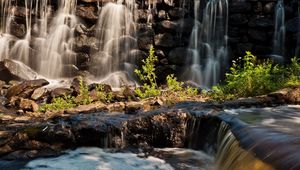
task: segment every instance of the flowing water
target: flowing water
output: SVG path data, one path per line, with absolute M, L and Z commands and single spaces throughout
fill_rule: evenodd
M 207 86 L 211 86 L 217 84 L 221 78 L 222 72 L 227 66 L 227 39 L 228 17 L 228 0 L 209 0 L 206 4 L 204 10 L 200 10 L 200 2 L 204 2 L 199 0 L 194 1 L 194 6 L 195 24 L 191 35 L 189 48 L 193 51 L 191 56 L 192 60 L 192 64 L 187 66 L 186 71 L 182 76 L 201 85 Z M 201 11 L 203 13 L 201 16 Z M 202 16 L 202 18 L 198 17 Z
M 285 11 L 284 4 L 283 0 L 279 0 L 275 8 L 275 29 L 273 41 L 273 53 L 274 59 L 280 62 L 284 62 L 284 58 L 285 42 L 285 36 L 286 32 L 285 25 Z
M 136 47 L 135 30 L 135 23 L 133 17 L 133 13 L 135 9 L 134 5 L 135 1 L 127 1 L 124 6 L 121 1 L 117 3 L 109 3 L 104 6 L 100 11 L 99 18 L 97 26 L 97 39 L 100 41 L 99 50 L 97 53 L 92 56 L 92 60 L 90 66 L 90 72 L 94 74 L 98 79 L 102 79 L 102 81 L 111 85 L 114 87 L 120 87 L 121 85 L 128 84 L 133 80 L 132 77 L 133 70 L 132 64 L 128 56 L 131 50 L 132 50 Z

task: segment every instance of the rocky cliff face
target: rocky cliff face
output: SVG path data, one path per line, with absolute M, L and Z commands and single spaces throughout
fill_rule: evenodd
M 137 45 L 125 56 L 139 65 L 141 59 L 146 57 L 150 46 L 153 45 L 159 58 L 159 63 L 157 69 L 162 81 L 166 75 L 172 73 L 181 73 L 185 65 L 191 60 L 187 59 L 189 51 L 188 49 L 190 37 L 194 24 L 194 1 L 190 0 L 185 1 L 177 0 L 172 1 L 168 0 L 157 0 L 157 2 L 138 0 L 132 4 L 136 7 L 133 13 L 134 19 L 136 23 L 135 34 Z M 277 0 L 229 0 L 229 18 L 228 22 L 229 26 L 228 31 L 229 58 L 234 59 L 244 55 L 244 51 L 248 50 L 261 57 L 266 57 L 272 53 L 272 49 L 275 21 L 274 10 Z M 114 0 L 78 0 L 75 15 L 80 18 L 80 23 L 75 28 L 75 33 L 74 42 L 72 46 L 74 53 L 64 56 L 63 64 L 67 65 L 71 63 L 77 67 L 68 66 L 67 75 L 77 75 L 78 71 L 88 70 L 91 65 L 91 56 L 99 50 L 99 41 L 96 37 L 97 31 L 95 28 L 99 19 L 99 12 L 105 4 Z M 299 27 L 300 21 L 298 17 L 298 12 L 299 2 L 296 0 L 285 0 L 286 36 L 285 50 L 286 58 L 292 57 L 296 54 L 297 41 L 300 31 Z M 24 38 L 26 34 L 25 15 L 31 15 L 27 13 L 24 1 L 16 0 L 11 2 L 16 4 L 15 15 L 11 24 L 11 34 L 18 38 Z M 58 9 L 59 0 L 51 0 L 49 4 L 51 8 L 51 16 L 55 16 Z M 29 51 L 32 59 L 36 53 L 34 48 Z M 34 30 L 32 30 L 33 37 L 30 44 L 34 44 L 35 36 Z M 203 1 L 201 1 L 200 10 L 204 8 Z

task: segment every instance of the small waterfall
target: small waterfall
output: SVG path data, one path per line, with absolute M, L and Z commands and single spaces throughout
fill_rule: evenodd
M 60 0 L 59 3 L 59 8 L 57 14 L 53 19 L 47 30 L 47 23 L 48 21 L 43 7 L 41 12 L 45 18 L 41 18 L 41 31 L 39 31 L 40 36 L 37 43 L 37 47 L 40 52 L 39 57 L 40 62 L 38 64 L 37 69 L 39 73 L 47 77 L 52 78 L 58 78 L 62 76 L 65 70 L 63 66 L 62 59 L 64 53 L 70 51 L 72 42 L 71 41 L 74 36 L 74 29 L 77 23 L 77 19 L 75 15 L 75 11 L 77 3 L 77 0 Z M 48 35 L 44 35 L 47 31 Z
M 256 158 L 251 151 L 247 151 L 241 148 L 239 143 L 234 136 L 230 130 L 228 126 L 228 125 L 223 122 L 222 122 L 219 130 L 218 137 L 218 151 L 216 155 L 216 169 L 223 170 L 241 170 L 239 169 L 248 170 L 273 170 L 274 168 L 266 163 Z
M 279 0 L 275 8 L 275 29 L 273 43 L 273 54 L 275 58 L 273 58 L 277 60 L 280 62 L 284 62 L 284 58 L 285 42 L 285 20 L 285 13 L 284 4 L 283 0 Z
M 221 78 L 222 71 L 226 70 L 227 64 L 227 39 L 228 17 L 228 0 L 209 0 L 206 5 L 204 10 L 202 19 L 198 18 L 200 15 L 200 0 L 194 0 L 194 6 L 195 24 L 191 35 L 189 48 L 193 51 L 191 58 L 192 58 L 192 64 L 187 66 L 186 71 L 183 76 L 189 80 L 191 80 L 201 85 L 208 86 L 216 85 Z M 198 23 L 202 20 L 202 24 Z
M 10 42 L 13 38 L 9 34 L 10 27 L 10 23 L 13 17 L 12 14 L 11 9 L 12 11 L 11 1 L 3 0 L 1 0 L 0 3 L 0 48 L 0 60 L 2 60 L 8 58 L 9 58 L 9 44 Z
M 133 17 L 134 8 L 135 1 L 130 2 L 128 1 L 124 6 L 122 2 L 114 3 L 108 3 L 101 9 L 97 26 L 97 39 L 100 41 L 99 50 L 97 53 L 92 56 L 92 61 L 90 67 L 90 72 L 94 74 L 98 78 L 102 79 L 106 83 L 110 84 L 114 87 L 119 87 L 130 79 L 130 75 L 127 73 L 134 72 L 127 57 L 130 51 L 136 47 L 135 30 L 135 23 Z M 125 82 L 117 82 L 121 80 Z M 116 76 L 121 78 L 116 78 Z

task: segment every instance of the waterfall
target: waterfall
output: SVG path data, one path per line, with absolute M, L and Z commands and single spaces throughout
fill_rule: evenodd
M 42 25 L 44 29 L 47 29 L 47 31 L 41 29 L 40 36 L 47 32 L 49 34 L 39 37 L 39 41 L 37 45 L 40 52 L 39 56 L 40 60 L 37 67 L 38 72 L 43 75 L 50 78 L 58 78 L 62 76 L 65 72 L 62 61 L 63 55 L 66 52 L 70 51 L 71 49 L 72 40 L 74 36 L 74 29 L 77 23 L 77 19 L 75 15 L 75 11 L 77 3 L 77 0 L 60 0 L 59 3 L 59 8 L 57 14 L 53 19 L 50 24 L 48 29 L 44 27 L 47 23 L 47 18 L 42 18 Z
M 193 55 L 189 57 L 192 58 L 192 64 L 187 66 L 186 71 L 183 75 L 185 79 L 191 80 L 201 85 L 207 86 L 211 86 L 217 84 L 221 77 L 222 72 L 226 69 L 227 65 L 227 40 L 228 18 L 228 0 L 209 0 L 207 3 L 203 12 L 203 15 L 201 20 L 199 20 L 200 12 L 200 0 L 194 0 L 194 6 L 195 24 L 191 35 L 189 48 L 194 52 L 190 53 Z M 202 20 L 202 25 L 198 22 Z
M 97 53 L 92 56 L 92 61 L 90 64 L 90 72 L 98 78 L 102 79 L 106 83 L 110 84 L 114 87 L 120 87 L 123 83 L 123 85 L 128 83 L 129 79 L 131 79 L 129 73 L 133 71 L 131 63 L 127 57 L 130 51 L 136 47 L 135 30 L 135 23 L 133 18 L 134 6 L 135 2 L 133 0 L 132 2 L 128 1 L 124 6 L 122 2 L 114 3 L 108 3 L 101 9 L 97 26 L 97 39 L 100 41 L 99 50 Z
M 273 41 L 273 56 L 276 58 L 273 58 L 277 60 L 280 62 L 284 62 L 284 58 L 285 42 L 285 13 L 284 4 L 283 0 L 279 0 L 275 8 L 275 29 Z
M 11 20 L 13 16 L 11 14 L 13 13 L 9 11 L 12 10 L 11 1 L 3 0 L 1 0 L 0 3 L 0 48 L 0 60 L 2 60 L 8 58 L 9 58 L 9 44 L 12 39 L 12 36 L 9 35 L 10 25 Z
M 256 158 L 251 151 L 247 151 L 240 147 L 240 145 L 230 130 L 230 129 L 226 123 L 222 122 L 220 126 L 219 132 L 218 135 L 218 151 L 216 155 L 216 169 L 229 170 L 247 169 L 266 170 L 273 170 L 274 168 L 270 165 Z

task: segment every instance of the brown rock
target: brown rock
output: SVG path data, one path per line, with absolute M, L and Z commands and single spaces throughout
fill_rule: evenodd
M 31 99 L 36 100 L 40 99 L 42 97 L 47 93 L 47 89 L 45 88 L 39 88 L 35 89 L 31 96 Z
M 25 110 L 30 111 L 34 111 L 34 112 L 39 110 L 39 106 L 32 100 L 26 99 L 21 99 L 20 101 L 19 108 Z
M 67 96 L 73 93 L 73 90 L 69 88 L 57 88 L 53 90 L 52 90 L 50 95 L 53 99 L 54 98 L 60 97 Z
M 47 80 L 43 79 L 39 79 L 35 80 L 31 80 L 25 81 L 18 85 L 12 86 L 14 87 L 9 88 L 6 97 L 9 98 L 10 98 L 14 96 L 20 96 L 26 98 L 28 98 L 33 92 L 36 89 L 49 84 L 49 82 Z

